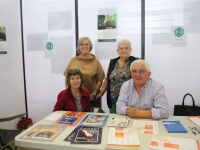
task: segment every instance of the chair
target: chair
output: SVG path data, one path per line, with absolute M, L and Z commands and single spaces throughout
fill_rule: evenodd
M 4 150 L 6 148 L 10 150 L 13 150 L 10 145 L 15 141 L 15 137 L 23 131 L 25 129 L 1 129 L 0 127 L 0 150 Z M 24 114 L 20 114 L 15 116 L 4 118 L 0 118 L 0 123 L 14 120 L 15 119 L 20 118 L 21 120 L 21 117 L 25 116 L 26 113 L 22 113 Z M 15 146 L 15 150 L 17 149 L 17 146 Z

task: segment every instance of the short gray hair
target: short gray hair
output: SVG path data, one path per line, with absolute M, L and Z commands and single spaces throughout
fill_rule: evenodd
M 90 53 L 93 47 L 93 45 L 89 37 L 82 37 L 78 39 L 80 40 L 77 41 L 77 51 L 80 55 L 79 45 L 80 46 L 82 42 L 86 39 L 89 41 L 90 47 Z
M 133 65 L 136 64 L 144 64 L 147 71 L 148 72 L 150 72 L 150 66 L 145 60 L 141 59 L 136 59 L 138 60 L 133 61 L 130 66 L 130 70 L 131 70 Z
M 130 47 L 128 48 L 131 48 L 131 44 L 129 40 L 125 39 L 121 39 L 123 40 L 119 41 L 117 47 L 120 48 L 118 47 L 122 44 L 126 44 Z

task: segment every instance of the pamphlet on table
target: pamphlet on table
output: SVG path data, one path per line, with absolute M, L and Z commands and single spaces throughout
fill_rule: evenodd
M 136 128 L 138 133 L 151 134 L 159 134 L 158 123 L 158 121 L 154 120 L 147 120 L 135 119 L 134 118 L 132 127 Z
M 188 116 L 189 121 L 190 120 L 194 123 L 200 127 L 200 116 Z
M 127 127 L 128 124 L 130 120 L 131 119 L 127 118 L 123 117 L 123 118 L 114 117 L 109 121 L 108 126 L 117 127 Z
M 135 128 L 118 128 L 110 127 L 110 130 L 108 140 L 108 146 L 126 146 L 124 147 L 129 146 L 127 147 L 134 146 L 132 147 L 136 146 L 140 146 L 140 145 L 137 129 Z
M 162 150 L 160 149 L 165 150 L 178 150 L 176 149 L 185 150 L 199 150 L 200 148 L 200 144 L 198 140 L 182 138 L 171 137 L 158 135 L 153 135 L 153 136 L 150 147 L 151 149 Z

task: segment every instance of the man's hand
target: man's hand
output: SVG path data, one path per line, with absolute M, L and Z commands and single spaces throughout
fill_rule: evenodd
M 131 108 L 129 106 L 126 110 L 126 114 L 131 117 L 133 117 L 137 116 L 140 111 L 138 108 Z
M 152 114 L 150 109 L 148 110 L 144 110 L 133 107 L 133 108 L 128 107 L 126 110 L 126 114 L 130 117 L 141 118 L 152 118 Z

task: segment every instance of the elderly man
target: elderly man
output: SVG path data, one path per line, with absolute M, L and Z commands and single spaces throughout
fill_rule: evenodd
M 132 79 L 130 79 L 122 84 L 122 85 L 116 107 L 117 114 L 126 114 L 131 117 L 142 118 L 150 118 L 157 119 L 168 118 L 169 114 L 169 109 L 168 102 L 166 98 L 164 90 L 164 86 L 160 83 L 150 78 L 151 73 L 149 64 L 144 60 L 140 59 L 133 61 L 130 67 L 131 75 Z

